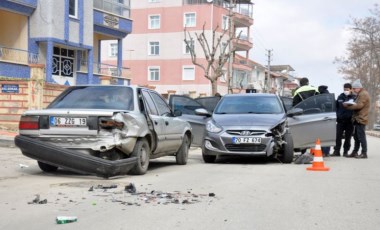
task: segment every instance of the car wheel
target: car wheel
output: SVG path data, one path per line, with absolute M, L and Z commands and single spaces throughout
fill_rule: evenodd
M 131 169 L 130 173 L 136 175 L 142 175 L 146 173 L 148 169 L 150 157 L 150 148 L 148 143 L 146 139 L 141 139 L 136 142 L 136 143 L 133 151 L 131 156 L 133 157 L 137 157 L 137 162 L 134 168 Z
M 205 163 L 215 163 L 215 161 L 217 156 L 211 155 L 207 155 L 203 153 L 202 152 L 202 156 Z
M 290 133 L 286 133 L 284 136 L 284 141 L 287 143 L 283 145 L 283 148 L 281 152 L 280 160 L 284 163 L 290 163 L 293 161 L 294 153 L 293 141 L 292 137 Z
M 180 165 L 184 165 L 187 164 L 189 148 L 189 139 L 186 133 L 183 139 L 182 144 L 180 148 L 176 154 L 176 163 Z
M 58 167 L 56 166 L 51 165 L 38 161 L 39 168 L 43 171 L 46 172 L 53 172 L 57 171 Z

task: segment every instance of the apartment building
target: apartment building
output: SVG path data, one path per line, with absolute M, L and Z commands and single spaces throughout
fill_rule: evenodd
M 92 1 L 78 0 L 1 0 L 0 5 L 0 76 L 10 78 L 21 78 L 26 79 L 30 78 L 30 64 L 43 64 L 45 68 L 45 82 L 63 85 L 90 84 L 100 83 L 100 76 L 110 76 L 119 84 L 129 84 L 128 69 L 122 66 L 122 39 L 132 31 L 132 22 L 130 18 L 130 0 L 96 0 Z M 115 65 L 108 65 L 101 61 L 101 42 L 105 40 L 116 40 L 119 50 Z
M 195 33 L 200 34 L 204 30 L 208 41 L 212 42 L 212 34 L 215 29 L 217 37 L 224 33 L 222 46 L 228 46 L 228 50 L 233 48 L 237 51 L 232 54 L 231 63 L 225 64 L 224 74 L 217 82 L 217 91 L 222 94 L 227 94 L 229 89 L 240 90 L 248 86 L 248 79 L 252 73 L 252 66 L 248 64 L 249 51 L 253 45 L 250 36 L 250 28 L 253 24 L 252 12 L 253 4 L 250 0 L 238 0 L 234 1 L 226 0 L 131 0 L 131 19 L 133 19 L 134 27 L 132 33 L 123 40 L 123 65 L 129 67 L 132 75 L 131 84 L 136 85 L 141 85 L 153 88 L 164 95 L 172 93 L 181 94 L 187 94 L 194 97 L 211 95 L 211 85 L 209 80 L 204 77 L 204 70 L 192 63 L 190 52 L 185 43 L 185 29 L 195 38 Z M 116 55 L 110 51 L 117 46 L 116 42 L 106 42 L 102 49 L 102 58 L 110 63 L 116 63 Z M 199 63 L 206 65 L 206 60 L 201 45 L 195 40 L 193 46 Z M 229 37 L 235 37 L 234 34 L 240 36 L 232 40 L 231 45 L 226 43 Z
M 115 84 L 126 85 L 130 84 L 130 77 L 129 70 L 123 66 L 122 59 L 123 40 L 132 30 L 132 21 L 130 17 L 130 0 L 125 0 L 0 0 L 0 82 L 1 86 L 0 99 L 0 121 L 2 126 L 10 126 L 17 127 L 20 115 L 27 109 L 38 109 L 46 107 L 58 94 L 68 86 L 82 84 Z M 104 63 L 101 58 L 101 45 L 104 40 L 111 40 L 116 41 L 117 47 L 112 52 L 116 53 L 115 63 L 111 65 Z

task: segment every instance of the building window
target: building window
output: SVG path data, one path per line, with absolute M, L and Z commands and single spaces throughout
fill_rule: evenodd
M 149 75 L 148 78 L 149 81 L 159 81 L 160 79 L 160 68 L 156 66 L 155 67 L 151 66 L 153 67 L 149 67 L 148 72 Z
M 149 42 L 149 55 L 159 55 L 160 49 L 159 42 L 155 41 L 151 42 Z
M 192 40 L 188 40 L 186 41 L 190 44 L 189 45 L 188 47 L 187 43 L 184 42 L 184 54 L 190 54 L 190 49 L 194 50 L 194 40 L 190 41 Z
M 77 18 L 78 16 L 78 0 L 69 0 L 69 16 L 72 17 Z
M 222 29 L 227 30 L 229 29 L 229 20 L 228 16 L 223 15 L 222 20 Z
M 52 74 L 58 76 L 69 77 L 73 77 L 74 68 L 75 52 L 74 50 L 66 49 L 67 48 L 54 47 L 53 55 Z
M 182 80 L 195 80 L 195 70 L 194 66 L 185 66 L 183 67 Z
M 118 54 L 118 44 L 116 43 L 112 43 L 110 44 L 109 55 L 111 57 L 116 57 Z
M 159 29 L 160 27 L 160 15 L 150 15 L 149 18 L 149 29 Z
M 184 26 L 187 27 L 195 27 L 196 25 L 196 14 L 194 13 L 185 13 L 184 18 Z

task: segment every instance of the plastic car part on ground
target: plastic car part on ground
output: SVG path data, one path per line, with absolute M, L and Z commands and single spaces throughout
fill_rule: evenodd
M 106 178 L 127 174 L 135 165 L 137 161 L 137 157 L 132 157 L 125 159 L 114 161 L 107 160 L 86 154 L 80 152 L 62 148 L 48 143 L 45 143 L 29 137 L 18 135 L 15 139 L 15 145 L 20 148 L 23 154 L 38 161 L 42 161 L 45 163 L 64 168 L 81 173 L 90 174 Z

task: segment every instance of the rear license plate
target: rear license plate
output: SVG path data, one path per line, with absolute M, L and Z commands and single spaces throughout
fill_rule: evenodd
M 51 116 L 50 119 L 50 126 L 63 127 L 82 127 L 87 125 L 87 121 L 86 118 L 82 118 L 64 117 L 59 117 Z
M 248 144 L 260 144 L 261 142 L 261 138 L 259 137 L 233 137 L 232 140 L 233 143 L 236 144 L 243 144 L 247 143 Z

